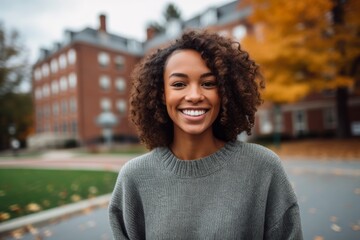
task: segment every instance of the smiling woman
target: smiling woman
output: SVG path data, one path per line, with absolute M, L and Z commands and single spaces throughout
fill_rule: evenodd
M 177 156 L 183 159 L 194 159 L 199 158 L 203 155 L 208 155 L 217 150 L 217 148 L 206 148 L 207 153 L 198 153 L 198 156 L 194 155 L 196 152 L 186 152 L 180 151 L 176 154 L 177 146 L 182 142 L 187 141 L 191 143 L 194 137 L 217 142 L 216 146 L 224 144 L 220 140 L 212 139 L 212 125 L 218 116 L 220 108 L 220 99 L 217 85 L 216 78 L 198 52 L 193 50 L 177 50 L 169 57 L 165 67 L 164 78 L 164 102 L 167 108 L 167 112 L 173 123 L 174 139 L 170 146 L 172 150 Z M 184 155 L 189 153 L 193 156 Z
M 277 155 L 265 148 L 257 145 L 238 141 L 236 136 L 245 130 L 249 135 L 254 123 L 254 117 L 257 107 L 261 104 L 260 91 L 264 84 L 256 64 L 249 57 L 248 53 L 240 48 L 240 44 L 217 34 L 204 31 L 188 31 L 168 46 L 149 55 L 134 71 L 130 103 L 131 119 L 136 125 L 141 140 L 152 151 L 126 163 L 121 170 L 109 205 L 110 221 L 115 239 L 302 239 L 302 235 L 298 204 L 295 195 Z

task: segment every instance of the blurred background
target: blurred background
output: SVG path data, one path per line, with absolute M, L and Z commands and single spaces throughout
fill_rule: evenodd
M 126 161 L 147 151 L 139 142 L 134 128 L 128 117 L 128 104 L 131 72 L 139 61 L 152 51 L 167 44 L 188 29 L 207 29 L 238 41 L 241 45 L 259 65 L 266 81 L 266 89 L 262 94 L 264 102 L 257 112 L 255 124 L 251 136 L 239 135 L 240 140 L 263 144 L 278 153 L 284 161 L 292 181 L 302 183 L 298 194 L 306 206 L 309 198 L 302 195 L 301 189 L 305 190 L 313 184 L 304 182 L 304 177 L 315 176 L 323 181 L 325 175 L 344 179 L 324 188 L 349 188 L 349 198 L 337 200 L 344 205 L 349 200 L 353 208 L 350 215 L 343 211 L 343 218 L 347 219 L 348 233 L 341 224 L 337 215 L 325 216 L 329 232 L 316 234 L 316 228 L 310 231 L 312 224 L 305 225 L 306 239 L 336 239 L 340 236 L 350 239 L 360 239 L 359 179 L 360 137 L 360 1 L 354 0 L 290 0 L 247 0 L 227 1 L 223 0 L 193 1 L 188 0 L 173 2 L 163 0 L 123 2 L 114 0 L 90 1 L 1 0 L 0 19 L 0 168 L 0 233 L 7 237 L 31 239 L 56 238 L 56 234 L 43 231 L 41 236 L 34 223 L 46 221 L 33 219 L 29 222 L 8 227 L 8 223 L 24 216 L 91 199 L 110 193 L 116 178 L 116 173 Z M 39 184 L 35 191 L 32 182 L 45 172 L 20 172 L 24 169 L 69 169 L 52 180 L 45 175 L 55 176 L 53 172 L 47 172 L 43 177 L 45 185 Z M 99 170 L 99 179 L 93 183 L 68 175 L 69 170 Z M 315 206 L 307 206 L 304 210 L 303 219 L 312 219 L 319 212 Z M 44 190 L 44 195 L 37 200 L 30 198 L 21 202 L 27 188 L 30 193 Z M 16 188 L 28 182 L 28 187 L 17 193 L 9 193 Z M 56 179 L 70 179 L 67 186 L 57 185 Z M 97 225 L 90 221 L 90 225 L 83 225 L 83 230 Z M 84 179 L 94 173 L 82 172 Z M 54 194 L 60 199 L 50 200 L 49 195 Z M 109 233 L 103 233 L 101 239 L 107 239 Z M 106 201 L 93 206 L 106 206 Z M 312 197 L 320 193 L 314 190 Z M 82 205 L 77 209 L 88 209 Z M 87 190 L 81 192 L 80 186 Z

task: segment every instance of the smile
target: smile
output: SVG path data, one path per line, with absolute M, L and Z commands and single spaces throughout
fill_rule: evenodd
M 195 117 L 200 116 L 206 113 L 208 111 L 206 110 L 193 110 L 185 109 L 180 111 L 182 112 L 182 113 L 189 116 Z

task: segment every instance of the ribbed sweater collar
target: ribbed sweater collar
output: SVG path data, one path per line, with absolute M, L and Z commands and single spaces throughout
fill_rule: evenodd
M 179 159 L 173 154 L 169 148 L 162 147 L 155 150 L 155 154 L 157 154 L 157 158 L 160 160 L 162 165 L 164 169 L 180 177 L 185 178 L 191 178 L 202 177 L 213 173 L 223 168 L 224 165 L 231 159 L 230 155 L 234 153 L 237 147 L 240 142 L 237 141 L 233 142 L 228 142 L 220 149 L 216 152 L 206 157 L 195 160 L 183 160 Z

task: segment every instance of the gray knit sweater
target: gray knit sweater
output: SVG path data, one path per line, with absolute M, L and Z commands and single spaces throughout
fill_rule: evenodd
M 228 143 L 217 152 L 207 157 L 197 160 L 186 161 L 177 159 L 168 148 L 158 148 L 144 155 L 129 161 L 121 170 L 109 206 L 110 222 L 113 233 L 114 239 L 261 239 L 302 239 L 302 235 L 298 204 L 293 190 L 289 182 L 279 159 L 274 153 L 258 145 L 235 141 Z

